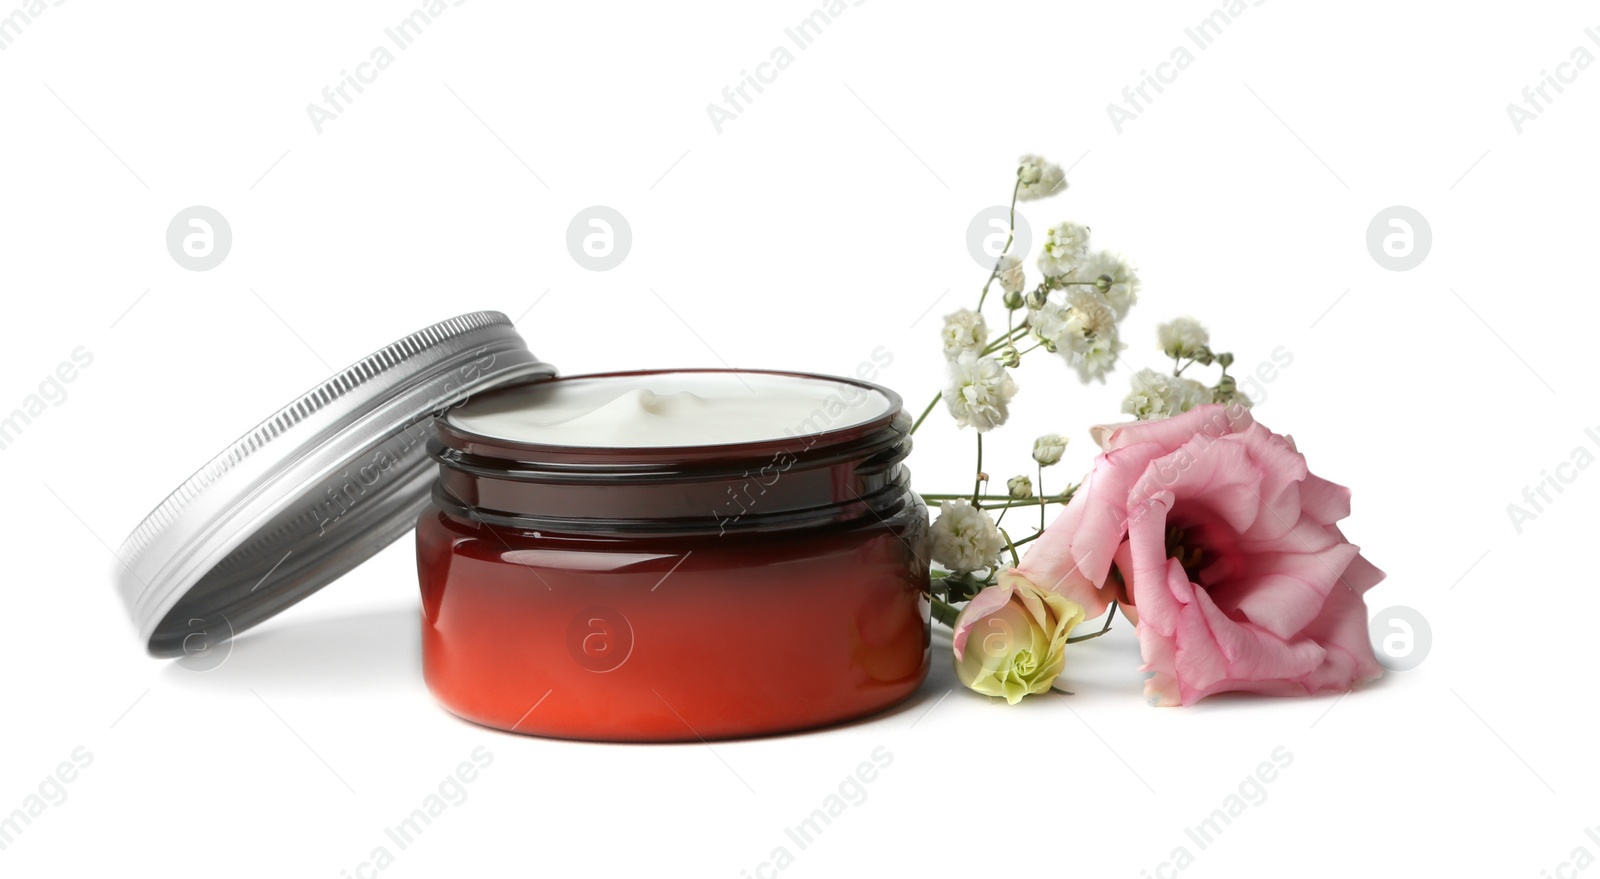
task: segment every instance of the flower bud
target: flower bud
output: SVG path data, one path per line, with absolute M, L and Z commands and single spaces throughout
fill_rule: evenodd
M 1027 294 L 1025 301 L 1028 308 L 1035 310 L 1042 309 L 1047 300 L 1048 292 L 1042 289 L 1035 289 Z
M 1008 345 L 999 352 L 997 358 L 1004 367 L 1010 368 L 1014 368 L 1018 366 L 1020 362 L 1020 353 L 1017 348 Z
M 1025 297 L 1018 291 L 1006 291 L 1003 297 L 1003 303 L 1008 310 L 1014 311 L 1023 307 L 1025 303 Z
M 1055 593 L 1038 588 L 1020 577 L 1010 581 L 1003 576 L 1001 582 L 980 592 L 963 609 L 955 622 L 952 641 L 957 676 L 965 686 L 984 694 L 1003 698 L 1013 705 L 1028 695 L 1045 693 L 1064 668 L 1066 642 L 1073 628 L 1084 620 L 1085 608 Z
M 1041 466 L 1050 466 L 1059 462 L 1068 443 L 1066 438 L 1058 434 L 1046 434 L 1036 439 L 1033 448 L 1032 457 Z
M 1095 279 L 1095 288 L 1102 294 L 1108 293 L 1114 282 L 1113 278 L 1108 274 L 1102 274 Z
M 1033 497 L 1033 489 L 1031 479 L 1026 475 L 1018 475 L 1008 480 L 1007 485 L 1010 498 L 1022 500 Z
M 1234 356 L 1229 352 L 1223 352 L 1215 355 L 1217 363 L 1224 369 L 1231 367 L 1234 361 Z

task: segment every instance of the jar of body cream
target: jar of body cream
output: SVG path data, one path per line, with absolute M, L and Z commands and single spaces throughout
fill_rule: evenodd
M 929 668 L 927 510 L 908 485 L 909 422 L 895 393 L 865 382 L 807 374 L 727 370 L 660 371 L 562 378 L 531 353 L 508 319 L 491 311 L 445 320 L 382 348 L 281 408 L 202 467 L 150 513 L 118 550 L 114 579 L 148 652 L 210 669 L 225 661 L 232 638 L 337 579 L 416 526 L 425 679 L 439 702 L 468 720 L 516 732 L 604 740 L 667 741 L 758 735 L 822 725 L 879 711 L 915 692 Z
M 630 373 L 564 378 L 483 393 L 435 420 L 439 478 L 417 528 L 426 681 L 440 702 L 467 719 L 505 729 L 565 737 L 635 740 L 711 739 L 792 730 L 861 716 L 894 704 L 917 690 L 929 668 L 927 510 L 908 485 L 909 421 L 894 393 L 865 383 L 803 374 L 716 370 Z

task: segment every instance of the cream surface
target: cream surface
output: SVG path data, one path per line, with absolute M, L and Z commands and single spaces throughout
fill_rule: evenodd
M 717 445 L 756 442 L 836 430 L 872 420 L 889 412 L 893 403 L 884 393 L 825 378 L 739 373 L 664 373 L 645 375 L 563 379 L 536 383 L 470 400 L 446 416 L 458 428 L 487 437 L 547 445 L 625 448 Z

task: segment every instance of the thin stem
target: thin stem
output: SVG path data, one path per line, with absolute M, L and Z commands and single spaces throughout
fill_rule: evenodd
M 1039 538 L 1043 532 L 1036 532 L 1036 533 L 1020 540 L 1014 541 L 1012 545 L 1018 547 L 1025 545 Z
M 1044 499 L 1043 482 L 1042 473 L 1043 465 L 1041 464 L 1037 467 L 1038 479 L 1039 505 L 1040 521 L 1040 532 L 1042 533 L 1046 526 L 1046 503 Z
M 942 397 L 942 394 L 936 393 L 916 420 L 911 429 L 910 433 L 914 434 Z
M 1089 640 L 1099 637 L 1107 633 L 1109 629 L 1116 612 L 1117 604 L 1113 602 L 1109 607 L 1104 626 L 1098 631 L 1087 635 L 1074 637 L 1069 637 L 1065 643 L 1071 644 Z
M 980 351 L 980 356 L 991 354 L 1010 344 L 1027 331 L 1028 327 L 1026 325 L 1010 330 L 1002 337 L 988 344 L 985 348 Z
M 1015 207 L 1021 185 L 1020 172 L 1020 167 L 1014 188 L 1009 211 L 1008 230 L 1008 235 L 1004 246 L 989 277 L 985 283 L 978 304 L 977 310 L 981 311 L 992 283 L 998 278 L 1001 264 L 1008 252 L 1014 240 L 1015 220 Z
M 971 501 L 974 506 L 978 506 L 983 480 L 982 464 L 983 454 L 982 432 L 975 432 L 977 456 L 975 478 Z
M 1007 546 L 1011 554 L 1013 561 L 1012 566 L 1015 567 L 1020 564 L 1020 558 L 1016 550 L 1017 543 L 1012 540 L 1008 532 L 1003 529 L 999 529 L 1001 534 L 1006 538 Z
M 1039 503 L 1039 498 L 1030 498 L 1025 500 L 1012 500 L 1008 502 L 978 505 L 981 510 L 993 510 L 1027 506 L 1032 507 Z M 1043 498 L 1045 503 L 1070 501 L 1071 494 Z

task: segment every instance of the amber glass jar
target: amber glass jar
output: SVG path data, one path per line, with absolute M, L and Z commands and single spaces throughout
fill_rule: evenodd
M 473 432 L 455 412 L 438 416 L 429 449 L 439 466 L 431 504 L 420 517 L 417 533 L 426 683 L 444 706 L 468 720 L 515 732 L 599 740 L 668 741 L 750 736 L 819 726 L 877 712 L 913 694 L 930 668 L 927 509 L 908 485 L 909 422 L 895 393 L 864 382 L 803 374 L 724 370 L 693 370 L 579 376 L 539 383 L 557 391 L 561 382 L 739 382 L 758 375 L 810 383 L 840 399 L 793 426 L 792 435 L 745 442 L 619 446 L 545 444 Z M 525 389 L 503 388 L 475 396 L 470 405 L 515 408 Z

